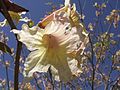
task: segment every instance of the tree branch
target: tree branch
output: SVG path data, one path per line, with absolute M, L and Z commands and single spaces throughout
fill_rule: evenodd
M 19 80 L 19 61 L 22 47 L 22 43 L 18 41 L 17 36 L 18 35 L 14 35 L 16 36 L 17 44 L 17 48 L 15 60 L 15 65 L 14 78 L 14 90 L 18 90 Z M 4 2 L 4 0 L 0 0 L 0 2 L 1 10 L 0 10 L 3 15 L 7 20 L 12 30 L 13 29 L 17 29 L 9 13 L 8 12 Z

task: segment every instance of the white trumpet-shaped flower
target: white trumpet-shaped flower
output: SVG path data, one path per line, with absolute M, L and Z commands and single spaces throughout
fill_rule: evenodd
M 81 71 L 79 67 L 79 61 L 82 59 L 78 57 L 82 55 L 86 45 L 88 42 L 88 38 L 87 33 L 84 32 L 83 27 L 80 23 L 78 24 L 78 19 L 74 19 L 79 17 L 75 15 L 72 16 L 76 18 L 70 18 L 73 13 L 71 13 L 73 11 L 70 11 L 70 16 L 69 17 L 68 12 L 64 11 L 58 13 L 56 13 L 56 12 L 41 22 L 41 24 L 44 24 L 44 29 L 42 29 L 37 26 L 30 28 L 25 24 L 23 24 L 22 29 L 21 31 L 15 30 L 13 30 L 14 33 L 18 35 L 18 37 L 19 41 L 20 41 L 26 45 L 26 46 L 31 52 L 28 56 L 25 62 L 25 67 L 24 71 L 25 73 L 25 77 L 32 77 L 34 72 L 47 72 L 49 67 L 51 66 L 51 70 L 54 77 L 58 80 L 58 79 L 65 82 L 69 81 L 73 79 L 73 75 L 77 75 Z M 71 22 L 75 22 L 75 23 L 71 23 Z M 65 3 L 66 5 L 68 4 L 66 3 Z M 77 21 L 77 24 L 74 24 L 76 23 Z M 48 20 L 49 22 L 46 21 Z M 52 19 L 51 17 L 52 15 Z

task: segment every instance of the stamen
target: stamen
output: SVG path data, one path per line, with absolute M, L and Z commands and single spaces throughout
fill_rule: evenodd
M 59 44 L 58 46 L 58 42 L 56 38 L 56 37 L 50 34 L 45 34 L 42 39 L 43 39 L 43 43 L 47 48 L 52 49 L 58 48 Z

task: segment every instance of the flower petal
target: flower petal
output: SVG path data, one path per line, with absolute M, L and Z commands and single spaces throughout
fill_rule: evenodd
M 82 71 L 80 67 L 78 67 L 78 61 L 74 59 L 72 60 L 70 60 L 68 61 L 70 69 L 71 69 L 72 73 L 73 74 L 77 76 L 81 73 L 82 73 Z
M 57 50 L 55 51 L 57 52 L 51 52 L 53 51 L 49 52 L 46 52 L 46 59 L 45 57 L 43 61 L 46 62 L 47 62 L 55 68 L 58 72 L 59 77 L 61 81 L 66 82 L 70 81 L 71 79 L 72 81 L 72 73 L 70 69 L 67 61 L 67 57 L 65 49 L 62 47 Z M 55 74 L 54 76 L 56 76 Z
M 69 5 L 71 0 L 65 0 L 65 4 L 64 2 L 65 6 L 68 6 Z
M 41 28 L 46 28 L 44 27 L 56 18 L 54 18 L 55 14 L 58 14 L 62 12 L 65 12 L 67 8 L 65 7 L 64 7 L 60 9 L 47 16 L 47 17 L 38 23 L 38 26 Z
M 24 30 L 19 31 L 14 29 L 14 30 L 11 31 L 19 36 L 18 37 L 19 41 L 20 41 L 25 44 L 30 51 L 32 51 L 38 49 L 40 49 L 38 48 L 42 45 L 41 42 L 43 34 L 42 35 L 43 31 L 44 30 L 40 30 L 39 28 L 36 27 L 38 26 L 30 28 L 26 25 L 23 25 L 22 28 Z
M 24 67 L 25 65 L 24 71 L 24 75 L 30 77 L 32 76 L 34 72 L 38 71 L 38 69 L 37 65 L 40 60 L 42 60 L 45 54 L 46 50 L 44 47 L 41 47 L 39 50 L 33 51 L 30 53 L 25 62 Z M 41 65 L 40 67 L 42 67 Z
M 60 80 L 64 82 L 68 82 L 68 81 L 72 80 L 72 73 L 69 66 L 66 58 L 65 57 L 61 57 L 60 55 L 56 57 L 58 58 L 57 59 L 60 61 L 55 65 L 55 67 L 58 71 L 59 76 Z

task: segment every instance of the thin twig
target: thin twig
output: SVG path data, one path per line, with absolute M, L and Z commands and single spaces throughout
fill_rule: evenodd
M 82 9 L 83 11 L 86 5 L 86 0 L 84 0 L 84 3 Z
M 8 90 L 10 90 L 9 81 L 9 79 L 8 68 L 9 67 L 5 66 L 6 70 L 7 82 Z
M 8 90 L 10 90 L 9 81 L 9 77 L 8 70 L 8 66 L 6 64 L 4 57 L 4 51 L 3 53 L 3 60 L 5 67 L 6 72 L 7 84 Z M 3 35 L 4 39 L 4 43 L 6 43 L 5 38 L 5 34 Z
M 35 76 L 33 75 L 34 78 L 37 86 L 39 90 L 43 90 L 42 89 L 39 85 L 37 80 Z
M 109 82 L 111 74 L 113 71 L 113 63 L 112 63 L 110 72 L 109 73 L 107 82 L 105 86 L 105 90 L 108 90 L 109 86 Z
M 118 0 L 116 2 L 115 10 L 116 9 L 118 8 Z
M 93 44 L 89 33 L 89 40 L 91 47 L 91 51 L 92 55 L 90 61 L 92 65 L 93 72 L 92 73 L 92 85 L 91 86 L 92 90 L 94 90 L 94 84 L 95 72 L 94 64 L 93 57 L 94 57 Z M 81 2 L 82 1 L 78 0 L 79 5 L 80 7 L 80 11 L 81 17 L 82 17 L 84 6 L 82 9 Z M 82 18 L 81 20 L 84 25 L 84 20 Z M 86 2 L 87 1 L 83 2 L 86 3 Z M 85 28 L 85 25 L 84 26 Z
M 8 65 L 7 67 L 6 64 L 4 57 L 4 51 L 3 54 L 3 61 L 5 66 L 6 78 L 8 90 L 10 90 L 9 81 L 8 69 Z
M 53 90 L 54 90 L 54 83 L 53 76 L 51 70 L 51 65 L 48 70 L 49 75 L 51 80 L 50 81 L 52 85 Z
M 83 18 L 82 20 L 83 15 L 82 6 L 81 7 L 81 2 L 82 1 L 78 0 L 78 2 L 80 9 L 81 18 L 81 22 L 85 23 L 84 22 Z
M 114 69 L 113 70 L 114 60 L 112 60 L 112 63 L 111 68 L 108 75 L 108 79 L 106 85 L 105 86 L 105 90 L 108 90 L 110 83 L 110 77 Z M 115 53 L 114 55 L 113 53 L 113 59 L 114 57 Z
M 15 66 L 14 79 L 14 90 L 18 90 L 19 80 L 19 61 L 22 47 L 22 43 L 18 41 L 17 36 L 18 35 L 14 35 L 16 36 L 17 44 L 17 48 L 15 60 Z M 1 12 L 3 15 L 7 20 L 11 28 L 12 29 L 16 29 L 16 27 L 9 13 L 8 12 L 4 2 L 4 0 L 0 0 L 1 10 Z
M 91 54 L 92 52 L 91 58 L 92 70 L 93 68 L 92 77 L 92 88 L 91 86 L 92 90 L 94 90 L 94 84 L 95 74 L 94 61 L 93 59 L 94 57 L 93 44 L 89 33 L 89 40 L 91 47 Z

